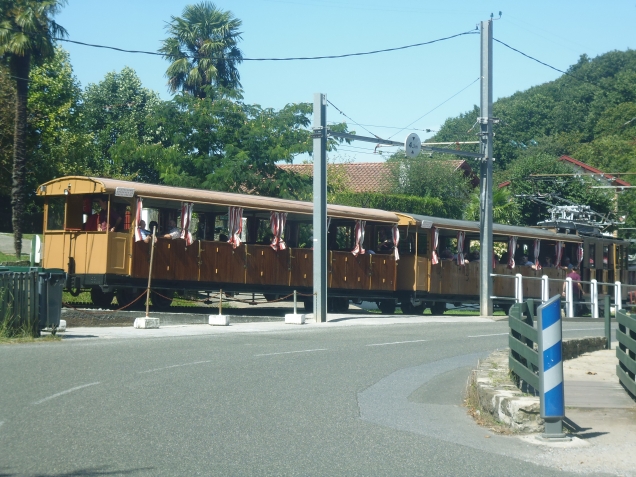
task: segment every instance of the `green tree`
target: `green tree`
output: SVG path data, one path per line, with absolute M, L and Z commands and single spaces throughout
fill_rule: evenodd
M 232 89 L 241 88 L 240 77 L 237 67 L 242 61 L 242 52 L 237 46 L 242 34 L 238 31 L 242 22 L 229 11 L 220 10 L 212 2 L 204 1 L 194 5 L 188 5 L 184 8 L 182 17 L 172 17 L 167 29 L 170 36 L 163 41 L 163 45 L 159 50 L 171 63 L 166 73 L 169 88 L 173 93 L 182 90 L 201 98 L 206 96 L 206 86 L 214 85 Z
M 66 30 L 52 19 L 66 2 L 62 0 L 5 0 L 0 3 L 0 58 L 8 63 L 12 75 L 16 81 L 16 89 L 12 197 L 12 221 L 16 256 L 20 257 L 22 249 L 22 222 L 25 209 L 25 179 L 27 167 L 27 120 L 28 80 L 32 64 L 38 64 L 54 55 L 54 38 L 66 35 Z
M 493 198 L 492 205 L 494 222 L 501 224 L 516 225 L 519 223 L 519 216 L 518 203 L 511 197 L 510 190 L 506 187 L 496 188 L 493 192 Z M 463 218 L 467 220 L 480 221 L 480 191 L 477 189 L 471 193 L 469 201 L 464 211 Z
M 307 179 L 297 174 L 282 170 L 275 165 L 279 161 L 291 162 L 295 156 L 311 152 L 312 142 L 308 127 L 313 106 L 307 103 L 291 104 L 278 111 L 256 105 L 247 105 L 236 99 L 226 90 L 222 91 L 214 90 L 214 94 L 202 99 L 188 94 L 177 95 L 174 101 L 164 103 L 155 116 L 154 130 L 160 133 L 156 140 L 164 147 L 180 151 L 182 159 L 164 164 L 161 179 L 167 184 L 244 193 L 262 194 L 267 196 L 297 198 L 305 195 L 309 186 Z
M 100 83 L 88 85 L 82 96 L 82 103 L 79 109 L 84 132 L 92 135 L 94 151 L 91 161 L 86 164 L 87 169 L 93 173 L 110 177 L 117 177 L 149 182 L 158 182 L 159 174 L 152 161 L 144 159 L 147 155 L 134 153 L 134 147 L 153 144 L 156 134 L 149 124 L 154 121 L 153 117 L 161 102 L 157 93 L 144 87 L 133 68 L 126 67 L 120 72 L 109 72 Z
M 456 170 L 457 166 L 456 161 L 441 159 L 432 160 L 423 154 L 414 158 L 405 157 L 404 153 L 396 153 L 386 161 L 390 165 L 392 190 L 397 194 L 402 195 L 440 199 L 443 205 L 443 209 L 439 211 L 441 217 L 454 218 L 461 218 L 463 210 L 468 200 L 472 187 L 469 180 L 465 177 L 462 170 Z
M 535 154 L 527 153 L 525 156 L 511 164 L 511 167 L 500 175 L 500 179 L 510 180 L 510 192 L 517 202 L 519 207 L 520 221 L 518 225 L 536 226 L 538 222 L 549 218 L 548 205 L 532 200 L 533 197 L 555 205 L 565 205 L 559 198 L 568 200 L 581 205 L 588 205 L 597 212 L 604 214 L 613 210 L 612 198 L 613 194 L 600 189 L 592 189 L 592 180 L 586 176 L 577 177 L 565 176 L 539 177 L 533 178 L 531 174 L 572 174 L 571 168 L 553 156 L 543 153 Z

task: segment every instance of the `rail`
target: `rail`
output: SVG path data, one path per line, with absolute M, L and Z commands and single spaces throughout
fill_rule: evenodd
M 618 311 L 622 309 L 622 287 L 636 287 L 636 285 L 628 285 L 622 284 L 619 280 L 613 283 L 605 282 L 599 282 L 594 279 L 587 281 L 577 281 L 577 283 L 590 285 L 590 301 L 584 301 L 574 300 L 574 285 L 572 279 L 569 277 L 562 279 L 551 278 L 545 275 L 538 277 L 532 277 L 524 276 L 519 273 L 512 275 L 491 273 L 491 277 L 511 278 L 515 280 L 515 297 L 507 297 L 491 296 L 490 299 L 507 300 L 511 300 L 517 303 L 523 303 L 524 298 L 523 293 L 523 280 L 542 280 L 541 293 L 541 302 L 546 303 L 549 298 L 549 281 L 565 283 L 565 306 L 567 318 L 573 318 L 575 305 L 590 305 L 592 318 L 599 318 L 599 304 L 598 287 L 603 286 L 614 287 L 614 302 L 615 310 Z M 630 301 L 636 301 L 636 291 L 630 293 Z M 634 300 L 631 299 L 631 293 L 634 297 Z
M 623 310 L 616 312 L 616 318 L 618 322 L 618 328 L 616 331 L 616 336 L 618 343 L 616 350 L 616 355 L 618 359 L 616 370 L 617 375 L 622 385 L 634 396 L 636 395 L 636 317 Z

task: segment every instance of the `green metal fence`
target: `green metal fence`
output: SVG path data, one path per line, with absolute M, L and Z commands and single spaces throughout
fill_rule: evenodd
M 616 313 L 616 317 L 618 324 L 618 328 L 616 331 L 616 338 L 618 342 L 618 346 L 616 349 L 616 355 L 619 361 L 616 368 L 616 371 L 620 381 L 623 385 L 632 395 L 636 396 L 636 316 L 624 310 L 620 310 Z
M 528 300 L 523 303 L 516 303 L 510 308 L 509 315 L 509 325 L 510 329 L 509 338 L 509 345 L 510 349 L 509 360 L 509 370 L 517 377 L 521 384 L 525 383 L 527 386 L 522 385 L 521 388 L 530 393 L 536 393 L 539 389 L 539 358 L 536 344 L 538 341 L 538 331 L 535 327 L 534 322 L 534 300 Z M 529 386 L 532 389 L 525 389 Z
M 39 307 L 38 284 L 38 271 L 20 272 L 6 271 L 0 270 L 0 327 L 6 336 L 22 331 L 39 337 Z

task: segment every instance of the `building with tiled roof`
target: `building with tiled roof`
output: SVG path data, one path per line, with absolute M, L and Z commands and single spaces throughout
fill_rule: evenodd
M 588 165 L 578 160 L 566 155 L 559 157 L 559 161 L 563 162 L 572 167 L 575 171 L 577 173 L 588 175 L 593 178 L 612 186 L 623 186 L 627 187 L 631 185 L 630 183 L 610 174 L 605 173 L 598 169 Z M 498 188 L 508 187 L 512 181 L 508 180 L 499 184 L 498 183 Z
M 584 174 L 591 175 L 592 177 L 608 183 L 608 185 L 617 186 L 630 186 L 631 184 L 610 174 L 607 174 L 600 170 L 588 165 L 569 156 L 564 155 L 559 158 L 559 160 L 571 166 L 576 170 Z
M 390 166 L 385 162 L 374 162 L 370 163 L 353 163 L 337 164 L 336 167 L 343 168 L 343 177 L 346 187 L 353 192 L 391 192 L 391 185 L 389 179 L 391 175 Z M 479 184 L 479 180 L 474 174 L 469 164 L 464 160 L 452 160 L 447 162 L 454 171 L 462 170 L 465 176 L 471 178 L 471 181 L 474 186 Z M 283 169 L 305 175 L 313 175 L 313 164 L 286 164 L 277 166 Z

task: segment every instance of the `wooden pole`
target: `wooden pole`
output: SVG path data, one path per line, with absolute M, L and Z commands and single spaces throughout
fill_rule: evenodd
M 147 287 L 146 308 L 146 313 L 145 317 L 148 318 L 149 316 L 150 289 L 151 285 L 151 279 L 153 263 L 155 243 L 156 237 L 156 227 L 157 226 L 153 227 L 151 243 L 151 250 L 148 281 Z

